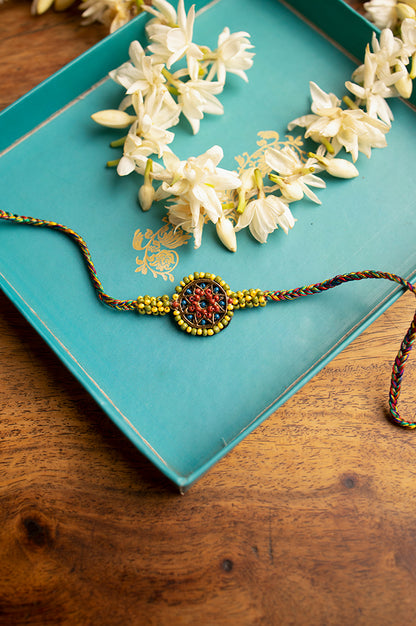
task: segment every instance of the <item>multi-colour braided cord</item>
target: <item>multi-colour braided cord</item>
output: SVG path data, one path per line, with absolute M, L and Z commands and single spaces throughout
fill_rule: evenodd
M 0 209 L 0 219 L 11 221 L 15 223 L 46 228 L 59 231 L 71 238 L 77 245 L 81 252 L 87 267 L 88 272 L 99 299 L 107 305 L 118 310 L 134 310 L 136 307 L 136 302 L 131 300 L 117 300 L 106 294 L 97 275 L 96 269 L 92 260 L 91 255 L 86 243 L 80 235 L 71 229 L 61 224 L 55 222 L 8 213 Z
M 289 290 L 273 291 L 264 291 L 264 295 L 267 300 L 274 301 L 291 300 L 300 297 L 311 295 L 325 291 L 347 282 L 356 281 L 366 279 L 386 279 L 397 283 L 416 295 L 416 286 L 397 275 L 390 273 L 370 270 L 339 275 L 322 282 Z M 416 337 L 416 312 L 413 320 L 403 340 L 399 351 L 395 359 L 392 371 L 389 398 L 390 418 L 392 422 L 405 428 L 412 429 L 416 428 L 416 422 L 410 422 L 403 420 L 397 410 L 397 405 L 399 398 L 404 371 L 406 362 Z
M 93 285 L 100 300 L 107 305 L 118 310 L 137 310 L 140 297 L 136 300 L 117 300 L 105 293 L 98 276 L 88 248 L 83 238 L 71 229 L 59 223 L 13 214 L 0 210 L 0 219 L 11 221 L 19 224 L 43 227 L 62 232 L 71 238 L 78 246 L 82 254 Z M 396 274 L 370 270 L 339 275 L 322 282 L 289 290 L 269 291 L 262 292 L 264 297 L 267 301 L 293 300 L 297 298 L 322 292 L 348 282 L 366 279 L 385 279 L 395 282 L 416 295 L 416 286 Z M 397 406 L 406 362 L 416 337 L 416 313 L 403 340 L 393 366 L 389 396 L 390 419 L 394 423 L 402 427 L 410 429 L 416 428 L 416 422 L 409 422 L 402 419 L 397 410 Z

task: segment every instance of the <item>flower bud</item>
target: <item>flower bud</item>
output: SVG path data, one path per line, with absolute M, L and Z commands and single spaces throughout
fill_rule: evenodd
M 408 18 L 413 19 L 415 18 L 416 14 L 415 9 L 410 6 L 406 3 L 399 2 L 396 7 L 397 14 L 400 21 L 401 21 Z
M 355 177 L 359 175 L 359 173 L 355 165 L 351 162 L 345 159 L 337 158 L 327 159 L 327 163 L 325 166 L 326 171 L 332 176 L 346 179 Z
M 237 248 L 236 236 L 232 222 L 225 216 L 221 216 L 218 220 L 216 224 L 216 228 L 217 234 L 219 238 L 226 248 L 235 253 Z
M 151 182 L 146 182 L 140 187 L 138 196 L 141 207 L 143 211 L 147 211 L 151 208 L 155 195 L 155 191 Z
M 40 15 L 41 14 L 45 13 L 52 5 L 53 4 L 53 0 L 34 0 L 31 7 L 31 13 L 35 15 L 36 14 Z
M 412 94 L 413 82 L 410 76 L 406 73 L 407 74 L 394 83 L 396 89 L 401 97 L 406 99 L 410 98 L 411 94 Z M 405 66 L 401 63 L 396 65 L 396 71 L 405 70 Z
M 101 125 L 112 128 L 119 128 L 117 129 L 125 128 L 129 126 L 135 121 L 136 121 L 136 117 L 128 114 L 126 112 L 118 110 L 105 110 L 97 112 L 90 116 L 95 122 Z
M 75 1 L 76 0 L 54 0 L 54 9 L 57 11 L 63 11 L 69 8 Z

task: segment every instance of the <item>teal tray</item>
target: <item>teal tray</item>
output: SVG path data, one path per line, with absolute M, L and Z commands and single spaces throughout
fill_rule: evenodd
M 91 122 L 90 115 L 100 109 L 117 107 L 122 95 L 120 88 L 104 76 L 128 57 L 128 45 L 135 37 L 143 40 L 144 18 L 140 17 L 106 39 L 0 114 L 2 205 L 3 209 L 64 223 L 81 234 L 87 241 L 105 290 L 116 298 L 133 299 L 139 294 L 170 294 L 182 277 L 196 270 L 220 274 L 234 290 L 246 288 L 285 289 L 320 281 L 339 273 L 376 268 L 413 278 L 416 268 L 416 253 L 414 243 L 416 185 L 414 175 L 416 152 L 414 110 L 399 101 L 392 103 L 395 119 L 386 150 L 374 150 L 371 159 L 359 158 L 360 177 L 352 181 L 330 180 L 327 189 L 319 191 L 322 207 L 305 200 L 292 207 L 298 222 L 287 237 L 281 229 L 270 236 L 268 245 L 260 245 L 245 232 L 239 233 L 237 253 L 231 254 L 218 244 L 213 228 L 205 227 L 202 247 L 195 252 L 191 242 L 176 247 L 161 235 L 163 207 L 142 214 L 137 205 L 138 177 L 119 178 L 104 162 L 117 156 L 108 143 L 118 135 Z M 144 318 L 111 310 L 98 302 L 75 244 L 57 233 L 3 223 L 0 227 L 0 283 L 3 290 L 111 418 L 144 455 L 184 491 L 336 355 L 398 297 L 400 290 L 380 280 L 354 283 L 314 297 L 236 313 L 229 328 L 210 339 L 193 338 L 176 330 L 170 318 Z M 222 0 L 207 7 L 196 21 L 196 40 L 214 46 L 221 28 L 250 31 L 256 54 L 248 85 L 232 76 L 221 98 L 225 108 L 224 117 L 206 117 L 197 136 L 192 136 L 185 124 L 178 131 L 175 146 L 181 157 L 196 155 L 218 142 L 224 147 L 223 167 L 236 168 L 235 155 L 254 154 L 262 141 L 277 141 L 276 134 L 258 135 L 272 129 L 282 141 L 292 142 L 286 131 L 287 122 L 309 111 L 309 80 L 340 95 L 355 66 L 354 61 L 289 7 L 275 0 Z M 348 53 L 363 51 L 372 31 L 371 26 L 340 0 L 331 2 L 331 25 L 325 19 L 328 2 L 315 2 L 314 20 L 332 37 L 348 32 Z M 291 2 L 303 11 L 302 2 Z

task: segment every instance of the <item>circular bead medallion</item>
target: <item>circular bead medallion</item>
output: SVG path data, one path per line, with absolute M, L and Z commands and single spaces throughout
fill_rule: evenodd
M 200 272 L 192 274 L 184 278 L 176 288 L 176 292 L 173 296 L 171 306 L 174 317 L 181 329 L 193 335 L 200 336 L 208 336 L 218 333 L 229 324 L 233 314 L 233 305 L 230 297 L 231 293 L 229 286 L 217 275 Z

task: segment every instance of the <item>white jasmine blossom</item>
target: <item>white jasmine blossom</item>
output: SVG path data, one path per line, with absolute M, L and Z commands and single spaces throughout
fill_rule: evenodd
M 127 2 L 120 0 L 84 0 L 79 6 L 82 12 L 83 19 L 82 24 L 87 25 L 97 21 L 109 27 L 110 34 L 128 22 L 138 14 L 138 9 L 136 4 L 132 2 Z
M 236 232 L 248 226 L 251 233 L 255 239 L 261 243 L 266 243 L 269 234 L 281 226 L 286 233 L 294 226 L 296 220 L 293 216 L 287 203 L 280 198 L 273 195 L 263 196 L 250 201 L 239 218 L 235 228 Z
M 194 240 L 194 248 L 197 249 L 201 246 L 202 237 L 202 233 L 205 221 L 204 211 L 200 209 L 199 214 L 195 216 L 192 212 L 189 203 L 179 197 L 175 203 L 169 206 L 168 213 L 168 218 L 171 223 L 176 226 L 179 227 L 186 232 L 192 233 Z
M 364 104 L 368 113 L 371 117 L 378 118 L 390 126 L 393 119 L 393 115 L 386 101 L 387 98 L 397 95 L 397 92 L 391 86 L 402 76 L 397 73 L 391 74 L 385 81 L 377 79 L 377 62 L 374 54 L 370 52 L 368 45 L 365 56 L 364 70 L 363 74 L 364 80 L 363 85 L 359 85 L 350 81 L 346 81 L 345 85 L 350 92 L 354 94 L 359 101 L 359 105 Z
M 217 115 L 222 115 L 224 111 L 222 104 L 215 96 L 223 91 L 223 85 L 219 82 L 212 82 L 191 77 L 189 81 L 182 83 L 178 86 L 178 103 L 184 115 L 188 120 L 195 135 L 200 129 L 200 122 L 203 118 L 205 113 Z
M 191 227 L 196 228 L 202 209 L 204 213 L 214 224 L 222 214 L 222 205 L 219 195 L 222 191 L 239 188 L 240 181 L 236 173 L 216 167 L 223 157 L 223 152 L 221 146 L 214 146 L 198 157 L 191 157 L 186 161 L 180 161 L 178 157 L 172 153 L 164 153 L 163 160 L 166 171 L 165 181 L 162 185 L 163 189 L 171 195 L 179 197 L 189 205 L 192 218 Z
M 395 26 L 397 22 L 397 0 L 370 0 L 364 3 L 364 8 L 366 12 L 366 17 L 379 28 L 381 29 L 386 27 L 391 28 Z
M 257 193 L 257 188 L 255 176 L 255 170 L 254 166 L 244 170 L 239 175 L 241 183 L 240 187 L 238 189 L 238 204 L 235 211 L 239 214 L 243 213 L 246 206 L 247 202 L 251 197 Z
M 131 127 L 124 143 L 123 154 L 117 166 L 117 173 L 121 176 L 127 175 L 136 170 L 137 166 L 144 171 L 147 159 L 153 152 L 153 146 L 144 142 L 142 138 L 137 135 L 137 120 Z
M 401 36 L 403 43 L 401 60 L 407 65 L 410 59 L 412 60 L 412 66 L 409 75 L 411 79 L 416 78 L 416 19 L 405 19 L 401 26 Z
M 272 171 L 276 172 L 280 176 L 269 175 L 269 178 L 279 186 L 282 194 L 287 200 L 292 201 L 301 200 L 305 195 L 317 204 L 321 204 L 320 199 L 309 188 L 309 186 L 323 188 L 326 186 L 325 182 L 319 177 L 312 173 L 316 169 L 312 164 L 312 160 L 307 163 L 303 163 L 296 152 L 288 146 L 278 150 L 271 148 L 266 151 L 264 158 L 266 163 Z M 313 160 L 314 164 L 318 162 Z
M 152 0 L 152 5 L 143 5 L 142 8 L 145 11 L 155 16 L 156 19 L 149 21 L 146 27 L 154 23 L 164 24 L 171 27 L 175 27 L 177 23 L 177 16 L 176 11 L 172 5 L 166 0 Z
M 254 53 L 248 51 L 254 47 L 250 42 L 248 33 L 242 32 L 230 33 L 230 29 L 226 27 L 219 36 L 217 50 L 207 57 L 209 58 L 213 57 L 214 61 L 208 74 L 207 80 L 212 80 L 216 74 L 217 79 L 220 83 L 224 83 L 226 79 L 226 73 L 229 72 L 237 75 L 247 82 L 249 82 L 245 71 L 252 66 Z
M 365 63 L 361 65 L 354 71 L 352 76 L 353 80 L 360 84 L 368 83 L 368 78 L 366 79 L 365 74 L 370 71 L 374 72 L 374 76 L 381 80 L 388 86 L 394 83 L 390 78 L 391 74 L 394 73 L 394 68 L 403 51 L 403 43 L 400 38 L 395 37 L 389 28 L 385 28 L 380 34 L 379 41 L 375 33 L 373 33 L 372 42 L 372 54 L 370 58 L 375 66 L 375 70 Z
M 153 146 L 152 152 L 161 157 L 166 150 L 167 145 L 173 141 L 174 137 L 174 133 L 166 129 L 176 126 L 179 120 L 180 109 L 176 103 L 165 92 L 154 89 L 144 100 L 140 92 L 133 95 L 132 103 L 137 116 L 137 122 L 136 133 L 142 137 L 143 141 L 147 142 Z
M 402 61 L 407 64 L 409 62 L 409 58 L 415 54 L 416 50 L 416 19 L 407 19 L 402 22 L 401 27 L 401 37 L 403 45 L 402 48 L 402 54 L 404 57 L 404 59 L 402 55 Z
M 335 156 L 343 148 L 352 155 L 353 161 L 357 160 L 359 151 L 369 157 L 371 153 L 371 148 L 378 147 L 378 148 L 387 146 L 385 135 L 389 131 L 389 126 L 380 120 L 372 118 L 369 114 L 358 108 L 353 110 L 345 110 L 340 108 L 340 100 L 333 94 L 328 94 L 318 87 L 315 83 L 311 82 L 310 87 L 312 99 L 312 109 L 313 113 L 293 120 L 288 126 L 289 130 L 299 126 L 306 128 L 305 137 L 310 137 L 317 143 L 329 143 Z
M 198 60 L 203 59 L 203 54 L 199 46 L 192 41 L 195 15 L 195 8 L 193 4 L 186 16 L 183 0 L 179 0 L 177 11 L 177 27 L 171 27 L 164 24 L 154 23 L 147 27 L 147 33 L 152 42 L 148 49 L 155 55 L 155 63 L 161 62 L 166 64 L 168 69 L 175 63 L 186 55 L 188 67 L 190 71 L 194 70 L 198 71 Z
M 114 81 L 122 86 L 126 89 L 126 94 L 131 94 L 140 91 L 144 97 L 151 90 L 165 83 L 166 79 L 162 72 L 163 64 L 156 64 L 152 55 L 146 55 L 144 49 L 138 41 L 133 41 L 129 47 L 129 51 L 130 61 L 123 64 L 118 68 L 110 72 L 109 75 Z

